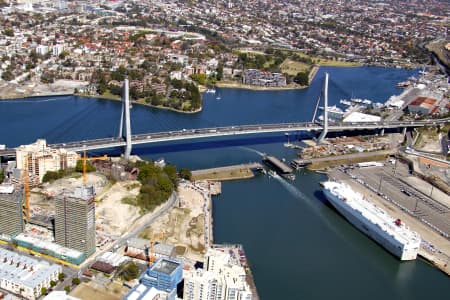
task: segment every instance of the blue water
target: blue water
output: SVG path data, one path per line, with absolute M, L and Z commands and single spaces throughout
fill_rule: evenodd
M 217 100 L 214 94 L 204 94 L 204 110 L 196 114 L 181 114 L 170 111 L 151 108 L 139 105 L 134 105 L 131 112 L 132 118 L 132 132 L 139 133 L 228 125 L 253 124 L 306 121 L 310 120 L 323 84 L 324 71 L 330 73 L 329 95 L 330 105 L 337 104 L 341 98 L 367 98 L 379 102 L 385 102 L 391 95 L 401 93 L 401 90 L 395 88 L 396 83 L 418 72 L 410 70 L 366 67 L 362 68 L 321 68 L 309 88 L 302 90 L 274 91 L 256 91 L 233 89 L 220 89 L 221 100 Z M 0 142 L 12 146 L 33 142 L 36 138 L 44 137 L 51 143 L 115 136 L 119 130 L 120 103 L 115 101 L 77 97 L 54 97 L 50 98 L 32 98 L 21 100 L 0 101 L 1 121 L 3 125 L 0 129 Z
M 253 179 L 223 183 L 223 194 L 214 199 L 214 235 L 216 242 L 236 242 L 244 245 L 261 299 L 447 299 L 450 294 L 449 278 L 423 261 L 402 263 L 358 231 L 327 204 L 320 190 L 319 182 L 325 179 L 324 175 L 300 170 L 295 181 L 291 182 L 260 176 Z M 197 114 L 186 115 L 135 105 L 132 110 L 132 129 L 136 133 L 225 125 L 298 121 L 309 120 L 321 88 L 324 70 L 330 72 L 330 104 L 337 104 L 341 98 L 357 97 L 383 102 L 392 95 L 402 93 L 394 85 L 417 72 L 405 70 L 366 67 L 362 68 L 322 68 L 309 89 L 290 91 L 260 92 L 232 89 L 220 89 L 221 99 L 217 101 L 213 95 L 205 94 L 203 111 Z M 74 97 L 36 98 L 13 101 L 0 101 L 0 144 L 11 146 L 32 142 L 39 137 L 45 137 L 50 142 L 59 142 L 117 135 L 120 110 L 120 102 Z M 261 160 L 261 153 L 268 153 L 288 159 L 295 157 L 296 151 L 282 147 L 286 137 L 279 135 L 248 137 L 244 139 L 227 138 L 159 144 L 135 147 L 133 152 L 141 156 L 154 159 L 163 157 L 169 162 L 194 169 Z

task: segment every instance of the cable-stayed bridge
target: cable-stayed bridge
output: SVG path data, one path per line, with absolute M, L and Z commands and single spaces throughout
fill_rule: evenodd
M 120 122 L 120 130 L 119 137 L 94 139 L 56 144 L 49 144 L 50 147 L 59 148 L 76 151 L 89 150 L 98 150 L 119 147 L 125 147 L 124 155 L 127 159 L 131 153 L 132 145 L 137 145 L 162 142 L 207 138 L 226 136 L 260 134 L 269 133 L 285 133 L 303 131 L 316 133 L 320 133 L 319 142 L 323 140 L 328 132 L 341 132 L 353 130 L 370 130 L 401 129 L 405 131 L 408 128 L 412 128 L 445 124 L 449 122 L 450 118 L 442 119 L 407 121 L 354 122 L 349 122 L 333 124 L 328 124 L 327 108 L 328 106 L 328 77 L 326 73 L 324 92 L 324 122 L 315 122 L 320 96 L 311 122 L 288 123 L 243 125 L 190 129 L 184 129 L 172 131 L 144 133 L 132 135 L 130 123 L 130 107 L 128 89 L 128 79 L 124 80 L 124 92 Z M 0 156 L 11 157 L 15 156 L 15 149 L 5 149 L 0 151 Z

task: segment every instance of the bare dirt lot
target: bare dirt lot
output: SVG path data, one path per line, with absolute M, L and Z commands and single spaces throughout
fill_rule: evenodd
M 139 193 L 140 185 L 139 181 L 133 181 L 117 182 L 111 185 L 107 178 L 100 174 L 96 173 L 89 173 L 87 176 L 87 185 L 93 185 L 96 193 L 96 224 L 98 230 L 110 235 L 121 235 L 140 215 L 139 208 L 129 204 L 123 203 L 128 201 L 133 202 Z M 40 188 L 33 189 L 31 200 L 32 211 L 43 213 L 54 213 L 54 196 L 61 194 L 64 190 L 71 191 L 78 186 L 82 186 L 82 176 L 76 173 L 72 176 L 57 180 L 51 183 L 46 183 Z
M 159 241 L 168 243 L 177 246 L 177 252 L 182 253 L 185 249 L 185 257 L 202 261 L 205 248 L 204 237 L 204 231 L 205 227 L 204 220 L 204 210 L 205 201 L 201 193 L 196 190 L 191 184 L 187 184 L 178 186 L 178 193 L 180 200 L 180 206 L 172 209 L 139 235 L 144 238 L 152 238 L 152 236 L 157 236 L 161 237 Z

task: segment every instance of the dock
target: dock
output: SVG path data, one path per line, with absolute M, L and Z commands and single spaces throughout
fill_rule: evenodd
M 343 164 L 351 164 L 368 161 L 369 160 L 383 160 L 389 155 L 395 154 L 393 150 L 380 150 L 382 151 L 365 152 L 340 155 L 329 156 L 316 158 L 302 159 L 295 159 L 291 161 L 291 166 L 296 169 L 304 167 L 309 166 L 313 169 L 322 169 L 326 167 L 338 165 Z

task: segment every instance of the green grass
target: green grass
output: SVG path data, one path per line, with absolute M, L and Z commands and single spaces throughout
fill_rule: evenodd
M 288 58 L 287 58 L 280 66 L 282 73 L 286 73 L 290 75 L 296 75 L 300 72 L 303 72 L 309 70 L 310 66 L 311 65 L 306 64 L 306 63 L 294 61 Z
M 137 199 L 134 197 L 130 197 L 126 196 L 121 199 L 121 202 L 124 204 L 132 205 L 133 206 L 137 206 Z

